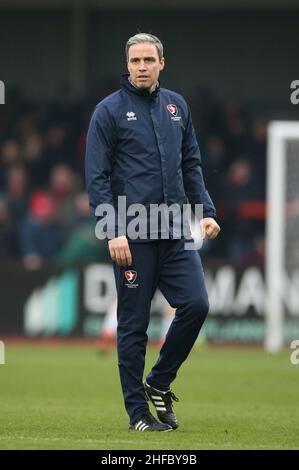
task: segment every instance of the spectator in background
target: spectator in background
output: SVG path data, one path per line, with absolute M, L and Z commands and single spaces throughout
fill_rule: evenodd
M 223 137 L 225 133 L 225 124 L 223 110 L 220 104 L 212 92 L 207 88 L 198 88 L 195 92 L 191 100 L 193 121 L 196 131 L 199 135 L 201 144 L 204 145 L 207 138 L 211 135 L 216 134 Z
M 97 239 L 95 236 L 93 216 L 91 217 L 88 198 L 86 192 L 82 192 L 75 196 L 75 208 L 76 212 L 74 216 L 74 227 L 69 237 L 63 247 L 59 255 L 59 260 L 63 265 L 74 264 L 82 264 L 94 261 L 101 262 L 108 261 L 107 248 L 106 243 Z
M 27 209 L 27 205 L 29 193 L 29 180 L 27 168 L 23 164 L 19 164 L 13 166 L 9 168 L 7 172 L 6 183 L 6 195 L 13 223 L 15 227 L 22 220 L 26 213 Z
M 231 260 L 237 263 L 242 254 L 253 249 L 253 240 L 256 233 L 264 225 L 265 209 L 265 205 L 263 197 L 263 182 L 259 176 L 253 173 L 253 164 L 247 157 L 240 157 L 230 165 L 228 172 L 223 195 L 226 213 L 226 219 L 229 226 L 229 238 L 228 254 Z
M 205 179 L 208 185 L 212 188 L 211 192 L 211 196 L 216 203 L 221 201 L 223 194 L 223 187 L 222 189 L 223 178 L 225 178 L 225 174 L 228 165 L 224 142 L 222 138 L 215 135 L 211 135 L 206 141 L 205 150 L 203 153 L 203 162 Z
M 67 240 L 73 232 L 76 222 L 76 215 L 75 198 L 79 191 L 81 186 L 79 178 L 68 165 L 62 163 L 54 166 L 50 174 L 49 187 L 49 191 L 55 203 L 56 209 L 55 218 L 60 227 L 63 240 Z
M 60 123 L 55 123 L 49 127 L 46 131 L 45 136 L 45 147 L 43 157 L 43 163 L 47 170 L 47 175 L 51 171 L 56 164 L 68 161 L 70 160 L 70 156 L 67 151 L 66 146 L 66 131 L 64 127 Z
M 250 139 L 248 118 L 244 110 L 239 103 L 235 101 L 231 101 L 227 103 L 225 108 L 226 122 L 226 139 L 227 151 L 230 156 L 232 160 L 243 154 L 248 155 L 249 151 Z
M 24 160 L 27 166 L 30 176 L 31 183 L 33 188 L 37 188 L 47 183 L 48 175 L 47 167 L 44 163 L 43 153 L 45 144 L 42 134 L 36 131 L 26 138 L 23 143 L 23 152 Z
M 15 127 L 15 131 L 16 135 L 20 142 L 22 142 L 35 132 L 38 127 L 39 117 L 38 112 L 38 108 L 33 105 L 25 105 L 16 120 Z
M 6 95 L 5 106 L 0 106 L 0 142 L 15 134 L 16 128 L 16 122 L 21 113 L 24 106 L 23 99 L 20 94 L 18 90 L 14 89 L 5 89 Z
M 42 190 L 34 192 L 30 199 L 29 206 L 29 213 L 21 223 L 19 232 L 21 252 L 23 259 L 24 267 L 29 270 L 35 270 L 41 268 L 44 262 L 55 258 L 61 248 L 62 244 L 61 236 L 59 227 L 55 219 L 56 208 L 54 198 L 48 193 Z
M 46 116 L 43 123 L 46 129 L 51 130 L 51 134 L 50 139 L 53 145 L 53 131 L 63 130 L 63 140 L 62 145 L 63 159 L 57 159 L 53 162 L 54 164 L 62 161 L 66 162 L 74 170 L 78 170 L 78 166 L 77 155 L 76 155 L 80 133 L 83 126 L 83 107 L 74 97 L 71 88 L 67 85 L 62 87 L 59 93 L 58 98 L 47 111 Z
M 204 175 L 207 186 L 211 188 L 211 196 L 215 204 L 217 212 L 217 217 L 221 224 L 225 224 L 223 201 L 223 187 L 228 165 L 225 143 L 222 137 L 215 135 L 211 135 L 206 140 L 203 153 L 203 163 Z M 227 235 L 225 230 L 221 237 L 217 237 L 212 243 L 208 240 L 205 241 L 200 251 L 204 259 L 205 255 L 209 254 L 209 260 L 211 255 L 220 259 L 224 258 L 225 250 L 225 245 L 227 241 Z
M 12 222 L 7 201 L 0 195 L 0 257 L 3 258 L 15 257 L 15 256 L 19 255 L 18 250 L 18 246 L 16 237 L 16 233 Z
M 257 233 L 254 237 L 252 241 L 252 245 L 248 251 L 243 251 L 239 256 L 235 264 L 236 268 L 242 270 L 246 268 L 251 266 L 255 266 L 263 269 L 265 264 L 265 237 L 264 233 Z
M 47 127 L 49 127 L 58 122 L 65 130 L 67 139 L 68 140 L 73 143 L 76 139 L 82 125 L 82 107 L 76 100 L 73 95 L 71 88 L 68 86 L 63 86 L 58 95 L 57 101 L 53 103 L 47 113 L 44 123 Z
M 253 121 L 252 128 L 252 136 L 250 144 L 250 155 L 254 165 L 254 171 L 258 176 L 259 180 L 263 182 L 263 194 L 265 198 L 266 178 L 266 150 L 267 128 L 267 121 L 263 118 L 258 118 Z
M 3 143 L 1 147 L 1 167 L 3 164 L 3 168 L 9 168 L 10 166 L 21 162 L 21 151 L 20 146 L 16 138 L 7 138 Z

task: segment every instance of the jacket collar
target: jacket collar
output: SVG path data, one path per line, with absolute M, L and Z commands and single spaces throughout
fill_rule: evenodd
M 122 89 L 131 94 L 134 94 L 141 97 L 148 98 L 156 98 L 160 90 L 160 82 L 158 82 L 158 84 L 155 90 L 151 93 L 150 94 L 149 90 L 144 89 L 140 89 L 136 87 L 128 80 L 130 74 L 126 73 L 121 76 L 120 85 Z

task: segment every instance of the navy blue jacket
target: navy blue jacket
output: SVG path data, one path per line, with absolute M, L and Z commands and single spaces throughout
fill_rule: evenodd
M 96 208 L 100 203 L 109 203 L 116 207 L 117 197 L 123 195 L 127 196 L 127 204 L 138 203 L 146 205 L 164 203 L 168 205 L 176 203 L 181 206 L 189 201 L 192 204 L 203 204 L 203 217 L 216 217 L 215 208 L 205 187 L 202 173 L 200 152 L 192 123 L 189 107 L 182 96 L 165 88 L 158 87 L 153 93 L 135 88 L 128 80 L 128 74 L 121 77 L 121 88 L 101 101 L 95 108 L 88 131 L 86 153 L 86 183 L 91 207 L 94 213 Z

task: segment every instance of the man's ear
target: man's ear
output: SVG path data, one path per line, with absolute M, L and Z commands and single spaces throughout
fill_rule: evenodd
M 163 56 L 160 60 L 160 71 L 162 71 L 164 69 L 165 65 L 165 59 Z

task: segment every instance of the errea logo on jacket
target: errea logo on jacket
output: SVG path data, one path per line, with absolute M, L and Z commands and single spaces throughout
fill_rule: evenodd
M 127 112 L 126 114 L 128 122 L 129 121 L 137 120 L 137 118 L 134 112 Z

